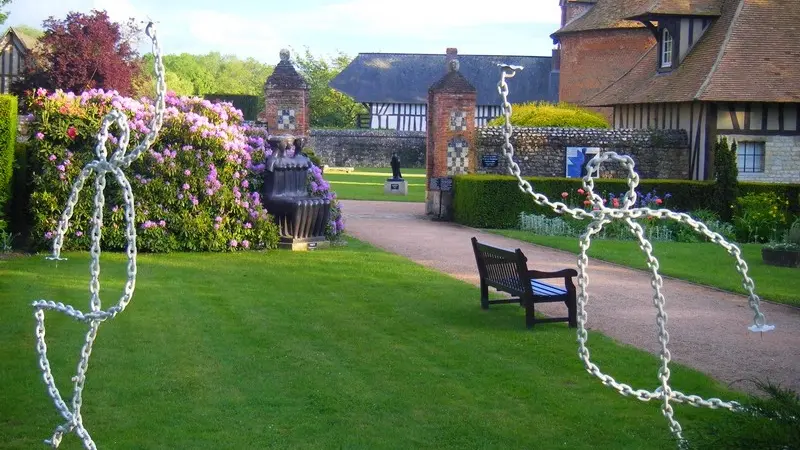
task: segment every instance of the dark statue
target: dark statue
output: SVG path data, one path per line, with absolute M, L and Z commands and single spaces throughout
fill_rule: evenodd
M 267 158 L 262 193 L 262 203 L 278 224 L 282 244 L 288 245 L 299 242 L 311 242 L 324 241 L 326 226 L 330 219 L 330 200 L 309 196 L 308 191 L 308 171 L 312 165 L 311 160 L 301 151 L 306 142 L 305 138 L 284 135 L 280 136 L 269 136 L 268 142 L 273 154 Z M 295 152 L 290 156 L 286 155 L 291 146 Z
M 400 161 L 397 155 L 393 154 L 391 161 L 392 175 L 391 181 L 398 181 L 403 180 L 400 169 Z

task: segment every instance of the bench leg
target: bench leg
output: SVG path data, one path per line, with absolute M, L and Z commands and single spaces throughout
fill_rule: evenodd
M 574 297 L 569 300 L 565 302 L 568 310 L 568 323 L 570 328 L 577 328 L 577 309 L 576 300 Z
M 485 309 L 489 309 L 488 288 L 488 287 L 484 280 L 481 280 L 481 308 L 487 310 Z
M 533 302 L 528 302 L 524 304 L 525 310 L 525 315 L 526 327 L 531 330 L 535 324 L 535 310 Z

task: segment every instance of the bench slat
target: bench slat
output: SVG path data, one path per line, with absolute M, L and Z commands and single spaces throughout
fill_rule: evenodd
M 531 280 L 531 284 L 533 289 L 534 295 L 549 295 L 553 296 L 562 295 L 566 295 L 567 291 L 563 288 L 559 288 L 537 280 Z

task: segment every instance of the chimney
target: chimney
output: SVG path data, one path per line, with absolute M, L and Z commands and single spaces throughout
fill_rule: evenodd
M 447 48 L 446 51 L 446 67 L 449 67 L 449 62 L 452 60 L 457 58 L 458 52 L 457 48 Z

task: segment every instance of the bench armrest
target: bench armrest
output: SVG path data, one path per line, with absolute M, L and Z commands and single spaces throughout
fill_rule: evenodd
M 572 269 L 565 269 L 555 272 L 546 272 L 534 270 L 528 270 L 528 274 L 531 279 L 567 278 L 573 277 L 577 277 L 578 274 L 576 270 Z

